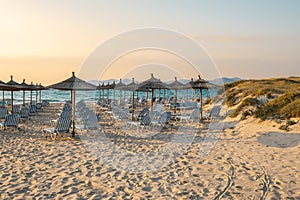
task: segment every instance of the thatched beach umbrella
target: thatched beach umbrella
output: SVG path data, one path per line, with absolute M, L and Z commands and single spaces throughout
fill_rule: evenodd
M 23 88 L 22 87 L 23 95 L 23 106 L 25 106 L 25 91 L 27 90 L 31 90 L 34 88 L 30 87 L 32 86 L 28 84 L 24 81 L 26 80 L 24 78 L 23 81 L 21 84 Z
M 170 89 L 174 90 L 174 112 L 176 115 L 176 110 L 177 94 L 177 90 L 183 89 L 182 88 L 183 84 L 177 80 L 177 77 L 175 77 L 175 81 L 173 82 L 168 85 Z
M 8 91 L 15 89 L 15 87 L 10 85 L 8 85 L 5 83 L 1 81 L 0 84 L 0 90 L 2 90 L 3 92 L 3 97 L 2 98 L 4 103 L 5 98 L 4 100 L 4 91 Z
M 34 83 L 32 81 L 31 84 L 29 86 L 30 90 L 29 88 L 30 92 L 30 105 L 32 105 L 32 93 L 35 89 L 36 91 L 36 85 L 32 84 Z
M 102 85 L 99 84 L 96 89 L 99 91 L 99 100 L 102 99 L 103 101 L 104 97 L 104 90 L 105 86 L 103 81 Z
M 151 78 L 139 84 L 139 86 L 138 90 L 146 90 L 146 91 L 150 89 L 152 91 L 152 95 L 151 106 L 152 108 L 153 106 L 154 90 L 157 89 L 168 89 L 168 86 L 164 83 L 158 79 L 154 77 L 152 73 L 151 74 Z
M 104 86 L 104 89 L 108 90 L 107 91 L 107 101 L 109 98 L 110 94 L 110 90 L 114 90 L 116 86 L 115 82 L 112 83 L 114 84 L 106 83 L 108 84 Z
M 122 93 L 122 89 L 125 85 L 122 81 L 122 79 L 120 79 L 119 83 L 117 83 L 114 89 L 117 90 L 119 90 L 120 94 L 119 96 L 120 98 L 120 104 L 121 106 Z
M 42 90 L 46 90 L 46 86 L 45 88 L 41 83 L 37 86 L 37 88 L 39 91 L 39 102 L 41 102 L 42 96 Z
M 134 78 L 132 78 L 132 82 L 127 85 L 123 86 L 122 89 L 126 91 L 131 91 L 132 93 L 132 120 L 134 116 L 134 92 L 138 90 L 139 86 L 136 82 L 135 84 Z
M 198 78 L 195 82 L 192 78 L 191 81 L 189 83 L 193 89 L 199 89 L 200 91 L 200 107 L 201 105 L 200 109 L 201 109 L 200 115 L 200 119 L 202 119 L 203 115 L 203 107 L 202 90 L 205 89 L 207 90 L 215 87 L 219 87 L 215 85 L 210 83 L 209 82 L 204 80 L 204 78 L 203 80 L 199 74 L 198 77 Z
M 12 106 L 11 110 L 12 114 L 14 112 L 13 109 L 13 102 L 14 104 L 13 99 L 13 97 L 14 91 L 18 91 L 22 89 L 22 85 L 18 83 L 13 80 L 13 76 L 11 76 L 11 80 L 5 84 L 13 87 L 9 88 L 11 89 L 7 89 L 11 92 L 11 108 Z
M 75 135 L 75 91 L 78 90 L 96 90 L 97 87 L 96 86 L 89 83 L 76 77 L 74 72 L 72 72 L 72 76 L 69 78 L 65 80 L 55 84 L 48 86 L 48 88 L 51 88 L 61 90 L 70 90 L 71 92 L 72 114 L 72 132 L 73 138 Z
M 6 90 L 2 90 L 2 100 L 4 103 L 4 93 L 5 95 L 4 91 Z M 0 80 L 0 86 L 1 84 L 3 88 L 5 85 L 5 83 L 4 82 Z
M 45 87 L 40 84 L 42 83 L 38 84 L 38 82 L 35 86 L 34 90 L 36 91 L 36 102 L 37 104 L 39 100 L 40 103 L 41 99 L 41 92 L 42 90 L 46 90 L 46 88 Z

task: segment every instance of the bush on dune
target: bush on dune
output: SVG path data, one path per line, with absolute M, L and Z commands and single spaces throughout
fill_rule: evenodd
M 262 119 L 273 118 L 287 118 L 290 116 L 287 116 L 290 109 L 295 108 L 293 107 L 298 105 L 297 104 L 293 104 L 295 100 L 300 98 L 300 94 L 296 93 L 290 93 L 282 95 L 281 96 L 271 101 L 270 101 L 257 109 L 256 113 L 255 111 L 255 116 Z M 290 106 L 288 105 L 291 104 Z

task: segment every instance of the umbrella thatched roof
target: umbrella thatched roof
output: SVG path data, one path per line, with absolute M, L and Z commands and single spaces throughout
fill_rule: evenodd
M 37 85 L 36 84 L 36 89 L 39 90 L 46 90 L 47 88 L 45 86 L 41 85 L 41 83 Z
M 107 83 L 107 85 L 104 85 L 103 89 L 113 89 L 117 86 L 116 85 L 114 81 L 113 84 Z
M 122 89 L 125 85 L 122 81 L 122 80 L 121 78 L 118 84 L 117 83 L 114 89 L 118 90 L 122 90 Z
M 24 81 L 26 80 L 24 78 L 23 81 L 20 85 L 22 86 L 22 90 L 34 90 L 37 88 L 32 84 L 34 83 L 28 84 Z
M 135 84 L 134 78 L 132 78 L 132 82 L 127 85 L 124 85 L 122 88 L 122 90 L 133 91 L 137 90 L 139 86 L 136 82 Z
M 0 84 L 0 90 L 12 90 L 16 87 L 8 85 L 4 83 L 5 84 L 1 83 Z
M 208 82 L 209 81 L 204 81 L 206 80 L 202 79 L 200 75 L 198 75 L 198 79 L 195 81 L 192 79 L 189 83 L 193 89 L 209 89 L 218 87 L 218 86 Z
M 61 90 L 96 90 L 96 86 L 87 82 L 76 77 L 74 72 L 72 72 L 72 76 L 69 78 L 65 80 L 55 84 L 49 86 L 46 88 L 51 88 Z
M 101 86 L 99 82 L 99 84 L 96 89 L 99 90 L 104 89 L 105 86 L 103 82 Z
M 4 85 L 8 86 L 6 89 L 5 87 L 2 89 L 13 90 L 18 90 L 22 89 L 22 85 L 18 83 L 13 80 L 13 76 L 11 76 L 11 80 Z
M 164 83 L 158 79 L 154 77 L 152 73 L 151 74 L 151 78 L 139 84 L 139 90 L 157 89 L 168 89 L 168 85 Z
M 168 83 L 169 89 L 181 89 L 184 84 L 183 84 L 177 80 L 177 78 L 176 76 L 174 81 L 175 82 L 173 82 L 169 84 Z

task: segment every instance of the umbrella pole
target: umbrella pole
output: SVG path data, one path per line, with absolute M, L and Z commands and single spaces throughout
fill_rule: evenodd
M 121 107 L 122 97 L 122 92 L 123 91 L 119 90 L 120 101 L 120 105 Z
M 2 101 L 4 102 L 5 95 L 5 91 L 3 89 L 2 94 Z
M 75 137 L 75 90 L 72 90 L 71 93 L 72 110 L 72 137 Z
M 32 89 L 30 92 L 30 105 L 32 105 Z
M 201 121 L 203 117 L 203 112 L 202 107 L 203 109 L 202 96 L 202 88 L 200 88 L 200 104 L 201 102 L 200 107 L 200 117 Z
M 176 110 L 177 96 L 177 89 L 175 89 L 174 100 L 174 113 L 176 116 Z
M 134 91 L 132 91 L 132 121 L 134 118 Z
M 115 89 L 113 89 L 113 99 L 115 102 Z
M 25 90 L 23 90 L 23 106 L 25 106 Z
M 153 103 L 154 93 L 154 89 L 152 89 L 151 99 L 152 97 L 151 102 L 151 111 L 153 108 Z
M 38 91 L 36 89 L 36 105 L 38 101 Z
M 148 105 L 148 90 L 146 93 L 146 108 Z
M 192 89 L 192 100 L 196 99 L 195 98 L 195 91 L 196 90 Z
M 209 89 L 206 89 L 206 93 L 207 99 L 211 96 L 209 94 Z
M 41 102 L 42 90 L 39 90 L 39 102 Z
M 159 88 L 158 99 L 160 99 L 161 91 Z
M 11 113 L 13 114 L 14 113 L 13 108 L 13 91 L 11 91 L 11 105 L 12 109 L 11 107 Z

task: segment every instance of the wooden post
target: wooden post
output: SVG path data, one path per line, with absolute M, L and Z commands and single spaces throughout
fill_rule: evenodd
M 202 96 L 202 88 L 200 88 L 200 104 L 201 102 L 200 107 L 200 117 L 201 121 L 203 117 L 203 109 L 202 111 L 203 107 Z
M 72 110 L 72 137 L 75 137 L 75 90 L 72 90 L 71 92 L 71 96 Z
M 23 106 L 25 106 L 25 90 L 23 90 Z
M 14 110 L 13 109 L 13 91 L 11 89 L 11 105 L 12 109 L 11 107 L 11 112 L 13 115 Z
M 154 93 L 154 89 L 152 89 L 151 100 L 151 111 L 153 108 L 153 103 Z
M 30 105 L 32 105 L 32 90 L 30 90 Z
M 133 121 L 134 117 L 134 91 L 132 91 L 132 117 L 131 117 Z
M 174 96 L 174 112 L 175 116 L 176 114 L 177 105 L 176 107 L 177 100 L 177 89 L 175 89 Z
M 146 96 L 146 108 L 148 105 L 148 91 L 147 89 Z

